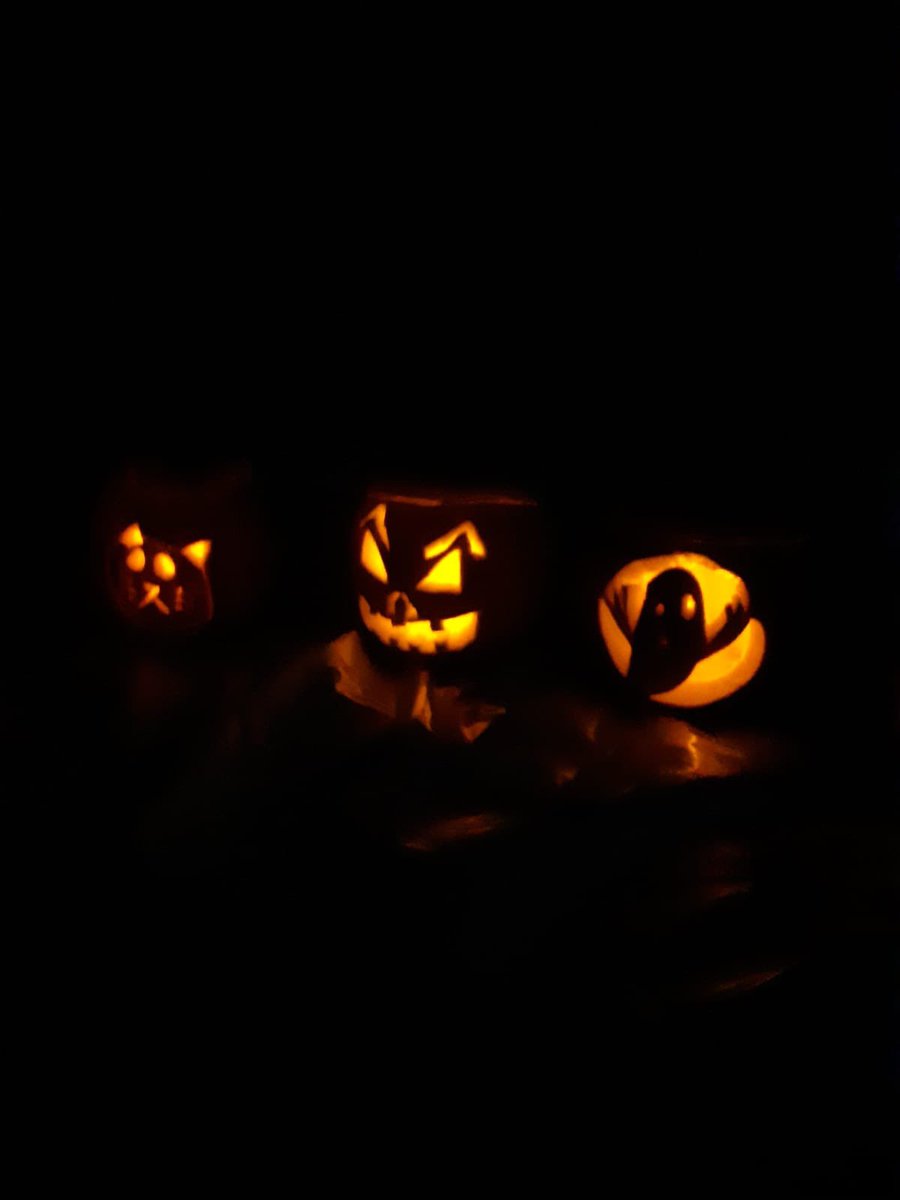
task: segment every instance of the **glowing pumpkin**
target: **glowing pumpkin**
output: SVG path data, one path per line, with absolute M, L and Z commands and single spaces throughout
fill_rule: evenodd
M 640 692 L 661 703 L 683 707 L 704 706 L 733 694 L 755 675 L 765 655 L 765 632 L 760 622 L 750 616 L 750 598 L 746 585 L 738 576 L 698 553 L 679 553 L 636 561 L 622 568 L 608 584 L 598 602 L 599 625 L 605 644 L 616 669 Z
M 267 583 L 267 540 L 252 491 L 249 468 L 238 464 L 231 467 L 166 470 L 157 464 L 131 466 L 110 481 L 98 511 L 95 534 L 98 564 L 103 564 L 107 602 L 133 627 L 161 637 L 199 630 L 214 618 L 217 626 L 243 620 Z
M 211 547 L 210 540 L 199 540 L 180 547 L 173 546 L 145 534 L 136 522 L 121 530 L 110 564 L 110 576 L 113 595 L 120 613 L 133 623 L 152 629 L 170 622 L 177 628 L 192 629 L 204 624 L 213 616 L 212 596 L 206 569 Z
M 454 653 L 516 630 L 533 600 L 532 574 L 537 554 L 529 513 L 534 511 L 534 502 L 522 498 L 476 495 L 436 496 L 374 492 L 369 494 L 358 523 L 355 556 L 359 614 L 364 628 L 382 645 L 402 652 L 431 656 Z

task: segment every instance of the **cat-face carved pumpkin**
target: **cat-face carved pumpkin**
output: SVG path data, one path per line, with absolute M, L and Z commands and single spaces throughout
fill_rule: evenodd
M 755 675 L 764 657 L 766 640 L 762 623 L 751 617 L 748 587 L 738 576 L 705 557 L 694 553 L 680 553 L 635 561 L 620 570 L 608 584 L 598 602 L 599 625 L 606 647 L 618 671 L 640 692 L 658 702 L 687 708 L 709 704 L 733 694 Z
M 122 530 L 112 554 L 110 571 L 113 595 L 119 612 L 133 623 L 147 629 L 194 629 L 211 620 L 213 610 L 212 595 L 206 570 L 212 543 L 208 540 L 199 540 L 180 547 L 175 547 L 145 534 L 136 522 Z
M 530 544 L 522 529 L 522 516 L 535 506 L 529 500 L 498 496 L 461 496 L 447 497 L 371 493 L 358 524 L 356 546 L 356 573 L 359 611 L 363 626 L 383 645 L 405 653 L 433 656 L 451 654 L 481 644 L 498 632 L 507 632 L 519 618 L 528 589 L 523 578 L 522 561 Z

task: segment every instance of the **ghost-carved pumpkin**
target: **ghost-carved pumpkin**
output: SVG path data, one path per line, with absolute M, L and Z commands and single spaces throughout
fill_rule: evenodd
M 363 507 L 356 531 L 355 558 L 358 607 L 362 625 L 377 642 L 398 652 L 434 658 L 484 646 L 520 629 L 534 599 L 534 572 L 538 552 L 534 520 L 536 505 L 528 499 L 494 495 L 426 495 L 371 492 Z
M 729 696 L 752 679 L 764 659 L 766 640 L 762 624 L 750 615 L 750 597 L 745 583 L 736 575 L 697 553 L 677 553 L 635 561 L 619 570 L 604 589 L 597 606 L 601 634 L 615 667 L 637 691 L 657 702 L 682 707 L 704 706 Z
M 112 592 L 120 613 L 133 623 L 150 630 L 169 626 L 186 630 L 198 628 L 212 618 L 213 602 L 206 566 L 211 550 L 211 540 L 201 539 L 179 547 L 170 545 L 144 532 L 137 523 L 131 523 L 120 532 L 110 563 Z

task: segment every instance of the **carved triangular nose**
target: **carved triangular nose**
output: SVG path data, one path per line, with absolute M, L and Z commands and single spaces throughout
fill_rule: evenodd
M 406 594 L 401 592 L 394 592 L 388 596 L 386 608 L 393 625 L 403 625 L 408 621 L 418 619 L 418 613 Z
M 400 594 L 395 601 L 392 617 L 392 623 L 395 625 L 401 625 L 405 623 L 407 618 L 406 616 L 409 605 L 408 599 L 404 594 Z

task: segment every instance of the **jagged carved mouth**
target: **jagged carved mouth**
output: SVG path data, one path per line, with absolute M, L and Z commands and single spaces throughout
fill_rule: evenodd
M 373 611 L 364 597 L 359 596 L 360 613 L 364 624 L 383 644 L 403 650 L 413 650 L 427 654 L 435 654 L 441 651 L 457 651 L 470 644 L 478 634 L 479 613 L 475 611 L 437 621 L 434 626 L 430 620 L 415 620 L 395 625 L 388 617 Z

